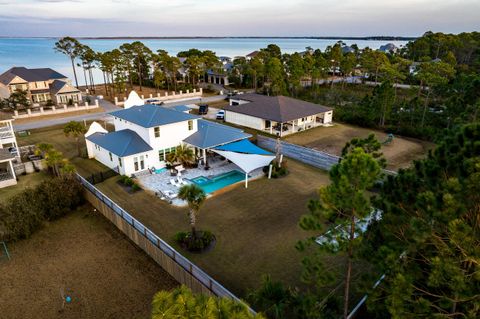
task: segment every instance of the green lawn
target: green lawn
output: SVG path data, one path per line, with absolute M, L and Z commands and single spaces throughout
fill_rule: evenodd
M 216 236 L 218 245 L 211 251 L 204 254 L 184 254 L 214 278 L 236 293 L 242 296 L 250 289 L 257 287 L 263 274 L 270 274 L 276 279 L 282 280 L 290 284 L 299 285 L 302 255 L 293 247 L 298 240 L 306 238 L 309 234 L 299 228 L 298 223 L 300 216 L 308 211 L 306 206 L 309 199 L 315 196 L 318 188 L 328 183 L 327 173 L 293 161 L 287 161 L 291 172 L 288 176 L 277 180 L 263 178 L 249 183 L 249 188 L 245 189 L 241 183 L 222 193 L 209 198 L 201 209 L 198 220 L 198 229 L 211 230 Z M 113 178 L 96 185 L 103 192 L 160 236 L 180 250 L 173 241 L 173 237 L 176 232 L 188 229 L 187 208 L 180 208 L 169 205 L 145 191 L 130 194 L 118 185 L 117 178 Z
M 258 287 L 262 275 L 269 274 L 276 280 L 280 280 L 291 285 L 301 286 L 300 277 L 302 268 L 301 263 L 303 255 L 294 248 L 297 241 L 318 234 L 308 233 L 300 229 L 298 222 L 301 215 L 307 212 L 307 204 L 310 199 L 315 197 L 319 187 L 328 184 L 329 178 L 326 172 L 292 160 L 287 160 L 290 174 L 283 178 L 270 180 L 263 178 L 249 183 L 249 188 L 245 189 L 242 182 L 233 186 L 207 200 L 198 217 L 198 230 L 211 230 L 216 235 L 217 241 L 216 247 L 211 251 L 203 254 L 191 254 L 184 251 L 174 243 L 173 238 L 175 233 L 189 228 L 187 209 L 172 206 L 162 201 L 149 192 L 144 190 L 131 194 L 117 183 L 118 176 L 96 185 L 99 189 L 129 212 L 146 226 L 172 245 L 215 279 L 233 292 L 242 297 L 250 290 Z M 107 169 L 103 165 L 95 161 L 77 157 L 76 146 L 73 138 L 66 138 L 59 126 L 45 129 L 32 130 L 30 136 L 18 139 L 21 145 L 35 144 L 41 142 L 49 142 L 65 154 L 77 168 L 80 173 L 86 175 Z M 326 256 L 325 260 L 330 266 L 340 269 L 344 264 L 343 257 Z
M 45 172 L 38 172 L 25 175 L 20 175 L 16 177 L 18 177 L 18 181 L 17 185 L 12 186 L 4 188 L 0 188 L 0 204 L 5 203 L 9 198 L 27 188 L 32 188 L 51 177 Z
M 17 136 L 17 140 L 20 146 L 31 145 L 35 145 L 39 143 L 50 143 L 59 151 L 63 153 L 64 157 L 70 160 L 76 167 L 79 174 L 86 176 L 103 171 L 108 170 L 108 168 L 96 160 L 92 160 L 78 157 L 77 145 L 73 137 L 66 137 L 63 132 L 63 125 L 54 126 L 45 128 L 30 130 L 30 136 L 21 137 Z M 80 144 L 83 152 L 86 153 L 85 140 L 82 136 L 80 139 Z

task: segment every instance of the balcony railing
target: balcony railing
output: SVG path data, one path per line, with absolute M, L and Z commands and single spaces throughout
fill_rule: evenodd
M 0 181 L 4 181 L 12 179 L 14 179 L 13 175 L 9 172 L 2 172 L 4 173 L 0 173 Z
M 13 138 L 14 136 L 14 134 L 12 130 L 8 127 L 0 127 L 0 139 L 6 139 Z

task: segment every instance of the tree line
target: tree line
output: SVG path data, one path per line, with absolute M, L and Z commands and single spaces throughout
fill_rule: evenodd
M 105 91 L 107 95 L 124 92 L 128 88 L 133 89 L 134 84 L 138 85 L 141 92 L 145 85 L 151 87 L 177 90 L 179 86 L 179 71 L 184 68 L 185 79 L 181 78 L 192 87 L 196 87 L 198 81 L 204 77 L 205 72 L 209 69 L 219 69 L 221 64 L 214 52 L 209 50 L 202 51 L 195 49 L 179 52 L 176 57 L 169 55 L 167 51 L 160 49 L 155 52 L 139 41 L 125 43 L 110 51 L 102 52 L 96 52 L 88 46 L 71 37 L 64 37 L 55 43 L 55 51 L 65 54 L 71 61 L 76 87 L 79 85 L 76 66 L 82 67 L 86 87 L 94 93 L 96 86 L 94 82 L 93 70 L 97 69 L 102 72 Z
M 304 254 L 302 279 L 308 288 L 289 287 L 269 277 L 265 277 L 260 288 L 250 294 L 248 299 L 256 309 L 263 312 L 268 318 L 283 319 L 346 318 L 363 294 L 368 293 L 365 318 L 478 318 L 480 314 L 480 279 L 479 275 L 480 241 L 480 124 L 476 123 L 449 131 L 426 159 L 415 162 L 413 166 L 385 179 L 380 184 L 382 161 L 379 142 L 372 136 L 366 139 L 356 139 L 345 147 L 341 161 L 329 171 L 331 184 L 320 189 L 317 196 L 308 203 L 308 211 L 299 222 L 300 227 L 313 236 L 299 242 L 296 247 Z M 372 287 L 383 273 L 385 278 L 377 286 Z M 333 256 L 344 261 L 340 263 L 332 262 Z M 321 240 L 316 236 L 323 234 Z

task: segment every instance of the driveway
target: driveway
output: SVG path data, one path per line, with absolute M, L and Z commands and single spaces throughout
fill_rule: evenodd
M 46 127 L 63 124 L 73 121 L 90 121 L 97 120 L 111 122 L 111 117 L 109 113 L 116 110 L 123 109 L 106 100 L 99 100 L 99 105 L 106 111 L 92 114 L 84 114 L 67 117 L 43 120 L 22 124 L 14 124 L 14 130 L 19 131 L 28 130 Z M 194 103 L 207 103 L 222 100 L 226 98 L 226 95 L 217 95 L 215 96 L 211 96 L 186 100 L 166 102 L 165 107 L 183 105 Z M 95 97 L 90 97 L 93 102 Z

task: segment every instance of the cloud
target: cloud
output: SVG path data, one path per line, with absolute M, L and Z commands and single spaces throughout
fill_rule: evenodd
M 420 35 L 427 30 L 450 32 L 470 31 L 480 29 L 480 1 L 476 0 L 404 0 L 400 1 L 364 0 L 244 0 L 240 1 L 196 0 L 30 0 L 16 1 L 0 0 L 2 7 L 1 14 L 5 23 L 0 29 L 0 35 L 15 36 L 57 36 L 67 34 L 78 36 L 238 36 L 246 35 L 259 36 L 295 36 L 318 35 L 362 36 L 369 35 Z

